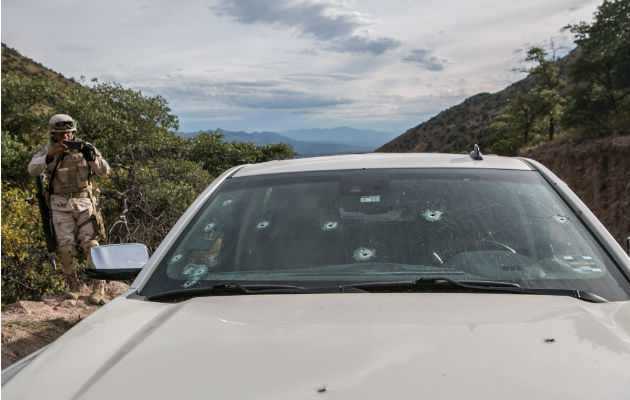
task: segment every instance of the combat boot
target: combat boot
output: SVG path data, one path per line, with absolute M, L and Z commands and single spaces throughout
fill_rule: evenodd
M 59 247 L 58 252 L 62 265 L 62 269 L 66 277 L 69 288 L 66 298 L 75 300 L 79 298 L 81 286 L 76 273 L 77 267 L 76 261 L 74 258 L 75 252 L 74 245 L 65 245 Z
M 77 276 L 76 271 L 74 271 L 70 274 L 66 274 L 66 278 L 68 282 L 69 288 L 68 292 L 66 295 L 67 299 L 77 300 L 80 294 L 81 286 Z
M 96 305 L 101 305 L 106 303 L 104 297 L 105 293 L 104 286 L 104 281 L 100 280 L 94 280 L 92 288 L 92 293 L 88 299 L 90 303 Z

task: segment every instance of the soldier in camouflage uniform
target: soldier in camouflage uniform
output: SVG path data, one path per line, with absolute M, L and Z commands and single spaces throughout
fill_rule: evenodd
M 81 149 L 70 149 L 64 142 L 75 140 L 76 130 L 76 123 L 69 115 L 57 114 L 50 119 L 49 124 L 50 142 L 44 145 L 36 151 L 28 166 L 29 175 L 36 176 L 46 172 L 50 178 L 49 185 L 50 205 L 57 244 L 57 251 L 65 274 L 69 284 L 68 298 L 77 299 L 80 292 L 80 283 L 77 276 L 76 247 L 77 238 L 87 258 L 88 267 L 92 267 L 90 248 L 99 245 L 98 238 L 104 234 L 102 219 L 95 209 L 97 190 L 92 182 L 92 174 L 103 177 L 109 173 L 109 166 L 96 148 L 91 143 L 81 142 Z M 104 282 L 95 279 L 89 301 L 93 304 L 104 304 Z

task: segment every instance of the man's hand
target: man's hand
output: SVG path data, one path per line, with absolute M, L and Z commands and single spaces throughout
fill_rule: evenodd
M 91 161 L 95 161 L 96 155 L 95 147 L 91 144 L 87 142 L 84 142 L 83 147 L 82 145 L 81 151 L 86 161 L 90 162 Z
M 49 147 L 46 159 L 46 162 L 49 163 L 53 160 L 55 156 L 63 152 L 68 148 L 63 142 L 59 141 L 54 143 L 50 146 Z

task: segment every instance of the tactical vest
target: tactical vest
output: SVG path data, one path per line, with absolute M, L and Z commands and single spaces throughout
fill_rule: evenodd
M 64 154 L 65 155 L 57 167 L 51 182 L 53 194 L 65 194 L 85 191 L 91 189 L 90 174 L 90 170 L 86 160 L 80 152 L 74 150 Z

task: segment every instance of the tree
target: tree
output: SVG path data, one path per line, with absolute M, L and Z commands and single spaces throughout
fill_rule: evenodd
M 535 86 L 526 93 L 517 93 L 515 97 L 509 101 L 507 105 L 500 115 L 491 121 L 488 127 L 489 136 L 483 142 L 490 147 L 492 152 L 504 155 L 516 155 L 520 147 L 529 145 L 535 140 L 541 140 L 545 137 L 550 141 L 554 139 L 556 132 L 557 122 L 561 117 L 565 100 L 561 94 L 566 84 L 562 77 L 562 72 L 556 55 L 557 51 L 552 40 L 550 43 L 551 56 L 543 47 L 533 47 L 528 50 L 525 60 L 535 63 L 532 67 L 518 70 L 529 74 L 529 76 L 535 79 Z
M 241 164 L 254 163 L 291 158 L 297 155 L 289 145 L 282 143 L 270 145 L 258 146 L 256 144 L 247 142 L 226 142 L 222 141 L 223 135 L 217 132 L 207 131 L 200 132 L 189 140 L 188 159 L 201 163 L 204 169 L 215 176 L 232 166 Z
M 540 47 L 532 47 L 527 53 L 526 60 L 536 62 L 535 66 L 526 71 L 538 78 L 536 86 L 530 93 L 538 104 L 538 109 L 541 114 L 535 117 L 546 120 L 548 135 L 548 140 L 553 141 L 556 128 L 556 121 L 562 113 L 562 107 L 565 101 L 561 93 L 566 84 L 562 77 L 553 41 L 551 41 L 550 46 L 552 50 L 552 57 L 549 59 L 547 51 Z
M 592 133 L 607 134 L 613 132 L 627 132 L 630 120 L 630 3 L 626 0 L 605 0 L 600 6 L 595 14 L 595 20 L 590 24 L 584 22 L 566 27 L 575 35 L 575 43 L 580 47 L 580 53 L 577 58 L 570 66 L 570 76 L 574 83 L 564 122 L 579 131 Z
M 505 155 L 514 155 L 519 147 L 528 145 L 531 140 L 538 122 L 543 112 L 548 106 L 544 98 L 538 92 L 530 91 L 530 94 L 518 93 L 508 104 L 502 113 L 490 123 L 489 129 L 493 136 L 489 141 L 492 151 Z
M 31 78 L 22 76 L 18 74 L 10 72 L 2 75 L 1 93 L 2 98 L 1 117 L 1 129 L 26 146 L 33 147 L 40 143 L 43 138 L 41 126 L 47 122 L 47 116 L 55 102 L 57 87 L 51 80 L 42 78 Z
M 68 90 L 55 105 L 55 113 L 67 113 L 77 120 L 79 135 L 96 145 L 105 154 L 123 157 L 129 156 L 129 149 L 133 148 L 136 153 L 147 151 L 152 155 L 156 152 L 168 152 L 176 157 L 180 157 L 176 132 L 178 128 L 178 117 L 172 114 L 166 100 L 160 96 L 147 96 L 139 92 L 124 88 L 117 83 L 100 83 L 91 88 L 82 85 Z

